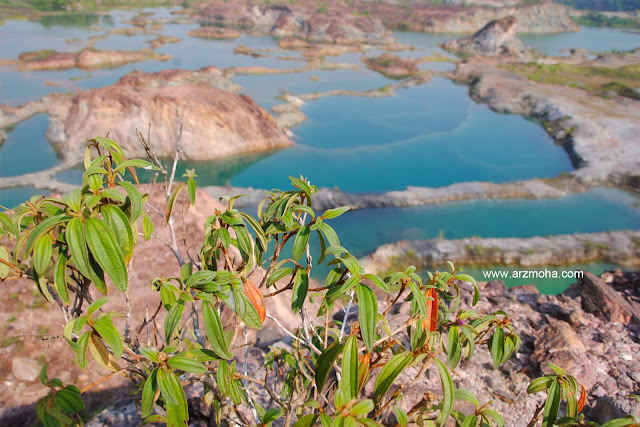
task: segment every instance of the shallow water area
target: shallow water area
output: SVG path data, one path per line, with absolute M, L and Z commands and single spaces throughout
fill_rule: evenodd
M 18 187 L 16 188 L 0 189 L 0 205 L 1 206 L 11 209 L 16 207 L 28 200 L 33 196 L 40 195 L 47 196 L 51 193 L 49 191 L 31 187 Z M 0 207 L 0 212 L 3 209 Z
M 591 52 L 604 52 L 631 50 L 640 47 L 640 33 L 627 31 L 621 29 L 607 28 L 586 27 L 582 26 L 579 32 L 552 34 L 524 34 L 518 35 L 524 44 L 548 55 L 563 56 L 569 55 L 569 49 L 585 49 Z
M 349 212 L 333 220 L 331 224 L 345 241 L 344 246 L 357 256 L 365 255 L 381 245 L 403 240 L 418 240 L 435 238 L 456 239 L 475 236 L 488 237 L 516 237 L 523 238 L 562 234 L 599 232 L 640 228 L 640 198 L 637 194 L 612 188 L 596 187 L 582 193 L 577 193 L 558 198 L 460 201 L 406 208 L 371 208 Z M 605 223 L 602 212 L 607 212 Z
M 47 128 L 48 121 L 48 116 L 45 114 L 38 114 L 20 123 L 13 129 L 7 132 L 7 139 L 0 146 L 0 177 L 13 176 L 46 169 L 54 166 L 60 162 L 54 149 L 42 136 L 42 130 Z M 0 204 L 3 204 L 4 200 L 0 196 Z
M 307 103 L 301 108 L 309 119 L 294 129 L 297 145 L 277 152 L 249 165 L 243 157 L 206 162 L 189 162 L 185 167 L 196 168 L 201 181 L 207 185 L 223 185 L 228 182 L 236 186 L 252 186 L 262 188 L 287 187 L 289 175 L 308 177 L 313 184 L 324 187 L 337 187 L 348 192 L 379 192 L 405 189 L 408 185 L 437 187 L 464 181 L 488 181 L 501 182 L 545 176 L 550 177 L 573 169 L 566 152 L 549 138 L 540 126 L 519 116 L 497 114 L 469 99 L 466 87 L 438 78 L 417 87 L 397 90 L 396 96 L 379 98 L 331 96 Z M 246 166 L 222 176 L 216 171 L 228 168 L 229 162 L 241 162 Z

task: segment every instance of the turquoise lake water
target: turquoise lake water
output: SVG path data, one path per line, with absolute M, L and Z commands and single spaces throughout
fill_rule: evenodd
M 329 222 L 341 238 L 341 242 L 354 256 L 361 257 L 381 245 L 403 240 L 416 240 L 437 238 L 456 239 L 476 236 L 489 237 L 518 237 L 523 238 L 563 234 L 600 232 L 606 230 L 640 229 L 640 198 L 637 194 L 609 188 L 594 188 L 585 192 L 554 199 L 541 199 L 481 200 L 454 202 L 407 208 L 372 208 L 348 212 Z M 576 280 L 566 279 L 536 279 L 528 282 L 513 280 L 504 281 L 510 286 L 532 283 L 541 285 L 541 291 L 549 293 L 560 292 Z M 558 270 L 569 270 L 585 268 L 596 273 L 615 266 L 608 264 L 595 263 L 577 266 L 553 267 Z M 503 270 L 526 269 L 522 267 L 497 267 L 470 268 L 460 265 L 464 270 L 472 273 L 482 281 L 482 271 L 492 269 Z M 321 278 L 328 270 L 319 266 L 316 278 Z M 313 252 L 317 258 L 320 249 L 315 246 Z M 541 269 L 545 267 L 535 267 L 528 270 Z
M 631 50 L 640 47 L 640 33 L 636 33 L 622 30 L 607 28 L 585 27 L 581 27 L 581 31 L 572 33 L 548 34 L 532 34 L 520 35 L 521 40 L 527 45 L 531 46 L 543 53 L 553 55 L 566 55 L 568 50 L 572 48 L 576 48 L 585 49 L 591 52 L 609 52 L 615 49 L 620 51 L 627 50 Z
M 56 153 L 52 146 L 48 143 L 41 133 L 48 126 L 48 116 L 44 114 L 38 114 L 20 123 L 9 133 L 7 138 L 0 148 L 0 177 L 13 176 L 24 173 L 34 172 L 54 166 L 59 163 Z M 0 204 L 3 204 L 1 198 Z M 37 158 L 37 162 L 33 160 Z
M 554 176 L 573 169 L 565 151 L 551 140 L 540 126 L 519 116 L 497 114 L 469 99 L 466 88 L 444 79 L 434 79 L 429 83 L 410 89 L 400 89 L 394 97 L 374 99 L 359 97 L 327 97 L 305 104 L 302 109 L 309 119 L 294 129 L 297 145 L 274 153 L 244 167 L 229 168 L 231 162 L 244 162 L 244 158 L 228 159 L 201 164 L 189 163 L 184 167 L 196 167 L 202 182 L 266 188 L 287 186 L 289 175 L 308 177 L 314 184 L 324 187 L 337 187 L 348 192 L 372 192 L 405 189 L 408 185 L 437 187 L 463 181 L 484 180 L 499 182 L 545 176 Z M 219 175 L 222 168 L 229 169 L 229 174 Z
M 403 189 L 407 186 L 442 186 L 457 182 L 478 180 L 500 182 L 539 177 L 551 177 L 574 169 L 563 149 L 555 144 L 538 124 L 519 116 L 498 114 L 470 100 L 467 88 L 438 77 L 420 86 L 398 90 L 394 97 L 376 98 L 331 96 L 308 102 L 301 108 L 309 119 L 293 129 L 296 146 L 284 150 L 253 154 L 214 162 L 182 164 L 180 168 L 197 167 L 199 185 L 224 184 L 259 187 L 288 187 L 288 175 L 305 175 L 317 186 L 336 187 L 349 192 L 376 192 Z M 636 228 L 640 227 L 639 198 L 617 190 L 598 189 L 557 199 L 460 202 L 414 208 L 366 209 L 350 213 L 334 221 L 345 245 L 360 257 L 382 244 L 404 239 L 478 236 L 511 237 Z M 154 72 L 170 68 L 197 69 L 206 66 L 230 67 L 259 66 L 283 69 L 306 66 L 305 60 L 283 60 L 283 56 L 300 57 L 296 52 L 267 53 L 259 58 L 232 53 L 235 47 L 242 44 L 254 49 L 277 49 L 277 41 L 270 37 L 245 37 L 223 41 L 189 37 L 188 32 L 199 25 L 168 22 L 158 32 L 183 39 L 178 43 L 166 44 L 155 51 L 171 55 L 170 61 L 145 61 L 111 69 L 90 71 L 18 72 L 9 67 L 0 67 L 0 103 L 16 106 L 53 92 L 67 92 L 111 85 L 124 75 L 135 70 Z M 22 51 L 46 49 L 75 52 L 86 46 L 88 39 L 127 25 L 123 22 L 135 16 L 132 12 L 117 12 L 107 15 L 48 16 L 39 21 L 10 20 L 0 26 L 0 59 L 15 59 Z M 362 91 L 377 89 L 396 82 L 364 67 L 360 57 L 380 55 L 380 50 L 326 57 L 327 61 L 357 64 L 358 70 L 316 70 L 287 74 L 236 76 L 233 81 L 267 110 L 281 101 L 276 98 L 284 93 L 301 94 L 339 89 Z M 60 162 L 46 138 L 47 115 L 38 115 L 8 130 L 8 138 L 0 147 L 0 177 L 42 170 Z M 552 55 L 571 47 L 603 51 L 631 49 L 640 45 L 640 35 L 617 30 L 585 28 L 579 33 L 551 35 L 524 35 L 524 42 Z M 416 49 L 395 53 L 406 58 L 439 55 L 452 57 L 437 46 L 458 36 L 395 32 L 395 39 Z M 144 49 L 155 34 L 127 36 L 113 35 L 97 41 L 93 47 L 103 49 Z M 14 205 L 41 191 L 32 188 L 0 189 L 0 205 Z M 57 176 L 61 181 L 78 183 L 81 171 L 70 169 Z M 430 62 L 419 65 L 424 69 L 450 70 L 455 66 L 447 62 Z M 149 9 L 156 17 L 179 21 L 167 8 Z M 541 282 L 541 289 L 554 288 Z M 600 263 L 589 268 L 604 268 Z

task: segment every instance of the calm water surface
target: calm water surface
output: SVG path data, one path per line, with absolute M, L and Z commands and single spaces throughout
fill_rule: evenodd
M 609 52 L 613 50 L 631 50 L 640 47 L 640 33 L 633 32 L 610 28 L 582 27 L 579 32 L 554 34 L 532 34 L 520 35 L 520 37 L 525 44 L 532 47 L 541 52 L 551 55 L 567 55 L 569 49 L 576 48 L 585 49 L 591 52 Z

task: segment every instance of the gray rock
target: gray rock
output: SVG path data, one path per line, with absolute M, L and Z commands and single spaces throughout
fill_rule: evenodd
M 12 373 L 18 380 L 27 382 L 34 381 L 38 378 L 41 370 L 41 366 L 36 360 L 26 357 L 15 357 L 11 362 L 12 369 Z
M 139 426 L 142 421 L 139 410 L 136 406 L 135 402 L 129 399 L 123 399 L 111 407 L 105 409 L 99 413 L 84 426 L 89 427 L 128 427 Z

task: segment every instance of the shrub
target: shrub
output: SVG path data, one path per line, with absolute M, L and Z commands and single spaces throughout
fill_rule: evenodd
M 151 153 L 151 161 L 127 159 L 119 145 L 105 138 L 93 138 L 85 153 L 82 187 L 60 197 L 34 197 L 12 212 L 0 213 L 0 231 L 11 244 L 0 247 L 0 280 L 31 277 L 45 300 L 61 309 L 67 323 L 62 333 L 79 367 L 85 368 L 91 359 L 112 373 L 125 373 L 141 384 L 140 414 L 146 423 L 162 422 L 175 427 L 188 424 L 189 414 L 183 382 L 203 382 L 208 404 L 215 409 L 217 425 L 230 421 L 239 405 L 252 409 L 256 424 L 266 426 L 283 417 L 285 426 L 379 426 L 393 417 L 404 427 L 410 418 L 419 425 L 444 425 L 451 418 L 461 426 L 505 426 L 501 416 L 488 405 L 481 406 L 472 392 L 454 387 L 450 371 L 472 357 L 477 345 L 488 345 L 495 368 L 509 359 L 521 344 L 505 311 L 479 316 L 475 311 L 461 309 L 461 282 L 468 282 L 474 306 L 480 296 L 474 280 L 450 264 L 451 272 L 429 273 L 424 282 L 411 267 L 383 278 L 364 272 L 355 257 L 342 245 L 330 222 L 349 209 L 342 207 L 315 213 L 311 199 L 318 189 L 305 180 L 291 177 L 292 191 L 272 190 L 261 204 L 256 217 L 233 208 L 237 197 L 226 197 L 227 209 L 214 211 L 205 223 L 205 236 L 198 259 L 182 260 L 174 232 L 176 201 L 184 191 L 194 205 L 196 194 L 195 172 L 188 171 L 182 184 L 174 183 L 175 161 L 170 173 Z M 156 278 L 151 284 L 162 300 L 157 309 L 166 311 L 163 336 L 156 336 L 153 344 L 142 343 L 138 335 L 157 315 L 132 329 L 130 309 L 121 332 L 112 320 L 120 315 L 107 296 L 107 278 L 129 302 L 129 266 L 138 240 L 157 237 L 144 205 L 149 197 L 125 177 L 126 171 L 137 184 L 137 168 L 152 169 L 163 176 L 166 198 L 164 222 L 172 238 L 165 243 L 181 265 L 175 276 Z M 576 425 L 587 394 L 574 378 L 553 366 L 555 373 L 532 381 L 529 392 L 547 391 L 548 398 L 533 417 L 543 418 L 543 425 Z M 265 380 L 250 377 L 234 351 L 248 344 L 240 338 L 240 330 L 260 329 L 268 317 L 293 338 L 291 349 L 275 348 L 264 358 Z M 78 413 L 83 407 L 82 394 L 95 383 L 80 389 L 48 377 L 46 363 L 39 379 L 51 392 L 36 404 L 37 415 L 48 426 L 80 424 Z M 418 378 L 434 366 L 440 381 L 443 397 L 415 406 L 408 414 L 400 405 L 402 394 L 414 383 L 393 384 L 403 370 L 418 365 Z M 291 311 L 300 315 L 300 328 L 290 332 L 279 324 L 276 313 L 267 313 L 264 300 L 284 292 L 291 293 Z M 311 290 L 308 276 L 313 266 L 326 262 L 331 269 L 323 286 Z M 392 328 L 389 323 L 391 310 L 403 299 L 411 305 L 404 321 Z M 311 298 L 319 304 L 317 316 L 324 319 L 324 325 L 313 326 L 309 314 Z M 473 403 L 475 412 L 466 415 L 453 409 L 456 399 Z M 253 283 L 247 276 L 254 267 L 263 267 L 266 273 L 260 283 Z M 318 240 L 322 253 L 315 264 L 309 252 L 310 239 Z M 396 294 L 390 306 L 380 307 L 375 292 Z M 274 405 L 267 410 L 257 403 L 256 396 L 269 395 Z M 358 321 L 346 328 L 352 305 L 358 305 Z M 334 317 L 334 306 L 342 300 L 348 304 L 343 316 Z M 559 420 L 561 399 L 566 402 L 565 417 Z M 226 316 L 236 328 L 222 327 Z M 372 382 L 371 394 L 365 396 L 363 389 Z M 155 403 L 165 410 L 154 414 Z M 94 300 L 91 292 L 106 295 Z

